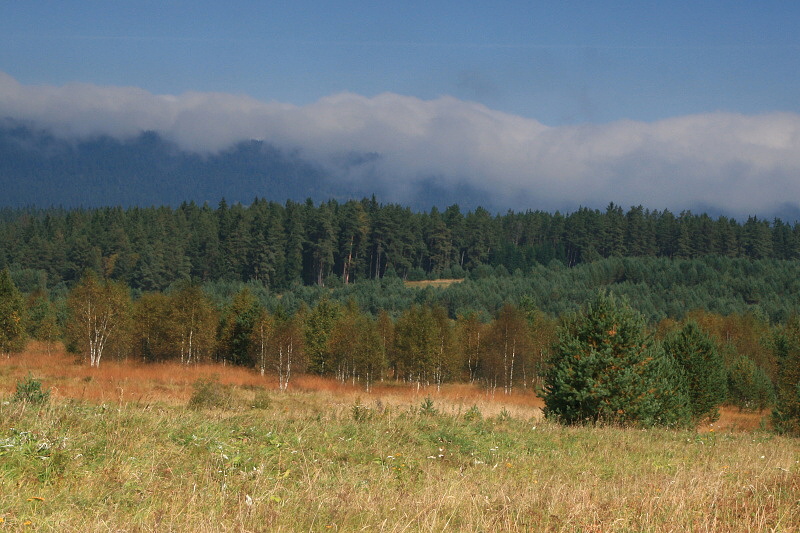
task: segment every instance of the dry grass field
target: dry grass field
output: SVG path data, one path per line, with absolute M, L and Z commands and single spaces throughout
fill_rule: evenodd
M 240 368 L 211 366 L 141 365 L 106 361 L 95 370 L 57 351 L 49 356 L 43 346 L 31 345 L 26 353 L 0 361 L 0 531 L 721 531 L 800 531 L 800 442 L 766 432 L 761 415 L 726 410 L 718 424 L 692 431 L 562 427 L 541 419 L 540 401 L 532 395 L 492 396 L 464 384 L 420 391 L 388 383 L 367 392 L 320 378 L 298 377 L 286 393 L 278 393 L 271 379 Z M 16 384 L 31 375 L 52 391 L 49 403 L 39 405 L 13 400 Z M 190 409 L 189 405 L 202 391 L 197 382 L 222 391 L 223 404 Z

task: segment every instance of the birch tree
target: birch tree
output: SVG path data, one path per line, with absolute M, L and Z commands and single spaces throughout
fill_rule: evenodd
M 515 379 L 519 379 L 518 372 L 530 350 L 530 334 L 527 321 L 523 313 L 515 307 L 507 304 L 501 310 L 489 329 L 485 345 L 486 349 L 483 372 L 488 387 L 493 390 L 498 384 L 502 385 L 505 394 L 511 394 Z
M 250 347 L 252 356 L 261 375 L 265 375 L 267 369 L 274 371 L 278 380 L 279 390 L 286 391 L 292 376 L 305 371 L 307 363 L 303 342 L 302 319 L 296 316 L 291 318 L 285 316 L 281 313 L 271 315 L 265 311 L 261 311 L 254 323 L 250 339 Z
M 385 350 L 380 329 L 376 321 L 360 312 L 356 305 L 351 302 L 347 307 L 344 314 L 334 327 L 328 340 L 328 345 L 337 367 L 336 374 L 338 379 L 343 382 L 349 378 L 355 385 L 356 381 L 363 382 L 367 391 L 371 390 L 373 382 L 381 377 L 386 365 Z
M 173 343 L 180 355 L 180 362 L 187 365 L 199 362 L 209 357 L 215 349 L 216 341 L 217 313 L 211 301 L 203 292 L 199 285 L 187 282 L 180 285 L 176 290 L 169 294 L 170 310 L 170 329 Z
M 99 367 L 103 355 L 111 342 L 123 340 L 130 317 L 131 305 L 129 290 L 124 284 L 105 280 L 99 280 L 94 272 L 88 271 L 69 293 L 67 302 L 70 314 L 68 328 L 70 337 L 80 351 L 88 357 L 91 367 Z

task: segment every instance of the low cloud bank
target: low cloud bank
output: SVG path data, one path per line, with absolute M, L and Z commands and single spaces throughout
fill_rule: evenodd
M 180 95 L 155 95 L 136 87 L 104 87 L 87 84 L 71 84 L 60 87 L 23 85 L 0 71 L 0 116 L 31 123 L 64 137 L 88 137 L 103 134 L 125 139 L 151 129 L 188 150 L 213 153 L 245 139 L 261 139 L 287 151 L 296 151 L 349 182 L 376 181 L 401 203 L 419 184 L 434 179 L 440 187 L 466 186 L 485 192 L 491 204 L 516 209 L 548 209 L 583 206 L 603 208 L 608 202 L 676 211 L 706 205 L 736 216 L 776 213 L 800 201 L 800 114 L 778 113 L 751 116 L 721 112 L 678 117 L 651 123 L 621 121 L 605 124 L 549 127 L 534 120 L 495 111 L 479 104 L 446 97 L 428 100 L 388 93 L 369 98 L 354 94 L 337 94 L 305 106 L 259 101 L 246 96 L 214 93 L 187 93 Z

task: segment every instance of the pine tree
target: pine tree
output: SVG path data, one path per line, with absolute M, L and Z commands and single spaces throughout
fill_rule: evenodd
M 11 353 L 18 352 L 25 348 L 26 330 L 25 323 L 26 311 L 23 298 L 12 279 L 9 271 L 7 267 L 0 272 L 0 355 L 5 354 L 7 358 Z
M 28 298 L 27 307 L 27 321 L 28 335 L 36 340 L 45 342 L 48 355 L 51 353 L 51 346 L 61 337 L 61 328 L 59 327 L 56 306 L 50 300 L 46 291 L 40 289 L 30 294 Z
M 314 308 L 304 315 L 303 331 L 305 352 L 309 362 L 309 371 L 321 375 L 329 374 L 335 370 L 335 364 L 331 364 L 331 355 L 328 348 L 328 339 L 335 325 L 340 318 L 342 310 L 339 304 L 324 296 Z
M 669 425 L 686 423 L 688 418 L 688 399 L 679 386 L 676 367 L 646 332 L 643 317 L 628 305 L 609 294 L 601 292 L 578 314 L 565 320 L 560 329 L 545 379 L 544 394 L 546 416 L 571 424 L 580 423 L 617 423 L 647 426 L 654 425 Z
M 764 369 L 760 367 L 749 357 L 745 355 L 741 355 L 733 361 L 728 369 L 728 401 L 742 410 L 753 410 L 760 411 L 775 403 L 775 392 L 773 384 Z M 781 413 L 787 411 L 782 404 L 772 413 L 776 418 L 776 428 L 781 426 Z M 785 351 L 785 345 L 778 349 L 784 353 L 789 353 Z
M 222 359 L 238 365 L 249 366 L 255 366 L 250 348 L 251 336 L 255 323 L 260 314 L 260 305 L 246 286 L 236 294 L 223 320 L 220 337 L 219 348 Z
M 776 428 L 780 431 L 795 435 L 800 435 L 800 317 L 794 316 L 789 321 L 782 332 L 778 333 L 774 341 L 774 350 L 778 364 L 778 368 L 776 388 L 776 400 L 772 418 Z
M 680 329 L 669 334 L 664 341 L 664 349 L 667 355 L 673 357 L 681 370 L 684 385 L 689 397 L 692 417 L 697 421 L 706 418 L 713 422 L 719 418 L 718 406 L 727 399 L 727 376 L 722 356 L 718 352 L 714 341 L 693 321 L 689 321 Z

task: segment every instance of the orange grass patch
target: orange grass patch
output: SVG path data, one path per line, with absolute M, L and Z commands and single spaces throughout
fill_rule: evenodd
M 407 281 L 404 282 L 406 287 L 413 288 L 421 288 L 429 286 L 436 287 L 446 287 L 454 283 L 459 283 L 463 281 L 463 279 L 439 279 L 437 280 Z
M 704 424 L 700 429 L 706 431 L 718 431 L 722 430 L 727 431 L 738 431 L 749 432 L 770 427 L 769 421 L 771 412 L 769 409 L 761 411 L 742 411 L 735 407 L 727 406 L 720 407 L 720 419 L 712 424 Z
M 16 381 L 23 379 L 29 374 L 42 381 L 43 387 L 50 388 L 54 397 L 69 398 L 101 402 L 118 401 L 185 403 L 191 395 L 193 383 L 199 379 L 218 379 L 220 383 L 241 386 L 267 387 L 271 385 L 269 377 L 263 377 L 252 371 L 244 368 L 212 364 L 187 366 L 176 363 L 142 363 L 131 361 L 102 360 L 99 368 L 91 368 L 86 362 L 66 353 L 62 345 L 57 345 L 48 350 L 46 344 L 30 342 L 25 352 L 0 360 L 0 374 L 13 379 L 0 381 L 3 392 L 13 393 Z
M 13 394 L 15 383 L 29 374 L 42 381 L 43 387 L 51 389 L 54 398 L 68 398 L 98 402 L 117 402 L 130 401 L 142 403 L 163 402 L 174 404 L 187 403 L 193 391 L 192 384 L 201 379 L 218 379 L 220 383 L 242 387 L 277 389 L 277 379 L 269 374 L 262 376 L 253 369 L 216 364 L 184 365 L 177 363 L 144 363 L 133 361 L 102 360 L 99 368 L 91 368 L 86 362 L 66 353 L 63 346 L 31 342 L 25 352 L 0 360 L 0 375 L 9 378 L 0 380 L 0 393 Z M 515 416 L 527 418 L 540 416 L 543 401 L 528 390 L 506 395 L 499 391 L 492 393 L 477 385 L 465 384 L 445 384 L 439 390 L 434 386 L 418 387 L 414 384 L 391 381 L 378 382 L 369 393 L 365 391 L 362 384 L 349 382 L 342 383 L 334 379 L 310 375 L 296 375 L 292 379 L 288 390 L 326 393 L 337 403 L 378 402 L 388 405 L 418 405 L 427 397 L 431 398 L 438 409 L 450 412 L 464 412 L 475 404 L 485 416 L 493 416 L 505 411 Z

